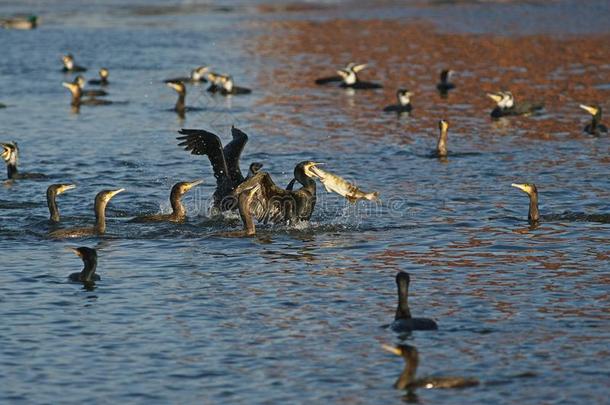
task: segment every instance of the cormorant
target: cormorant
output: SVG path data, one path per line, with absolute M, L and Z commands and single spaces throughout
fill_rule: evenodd
M 398 303 L 395 315 L 395 320 L 390 326 L 393 331 L 401 333 L 417 330 L 437 330 L 438 326 L 434 320 L 427 318 L 412 318 L 408 302 L 408 292 L 410 280 L 410 277 L 408 273 L 401 271 L 396 276 L 396 282 L 398 290 Z
M 398 112 L 396 113 L 411 112 L 412 108 L 410 97 L 414 94 L 406 89 L 398 89 L 396 93 L 398 104 L 390 105 L 385 107 L 382 111 L 389 112 Z
M 94 85 L 105 86 L 109 84 L 108 77 L 109 77 L 109 73 L 108 69 L 102 67 L 99 71 L 99 75 L 100 79 L 93 79 L 88 81 L 88 84 Z
M 72 54 L 67 54 L 62 57 L 63 66 L 62 71 L 66 73 L 79 72 L 83 72 L 87 70 L 87 68 L 77 65 L 74 62 L 74 58 Z
M 84 77 L 81 75 L 77 75 L 75 78 L 73 83 L 77 84 L 80 87 L 81 91 L 81 96 L 92 97 L 92 98 L 100 96 L 105 96 L 109 94 L 104 90 L 97 89 L 95 90 L 85 90 L 86 81 Z
M 38 17 L 34 15 L 31 15 L 26 17 L 16 17 L 5 19 L 0 20 L 0 27 L 7 29 L 29 30 L 37 28 L 38 22 Z
M 82 92 L 81 87 L 76 83 L 64 82 L 61 84 L 70 91 L 71 95 L 71 105 L 77 109 L 82 105 L 88 105 L 92 106 L 101 105 L 108 105 L 113 103 L 112 101 L 94 98 L 82 98 Z
M 330 83 L 335 82 L 341 82 L 343 78 L 339 75 L 335 75 L 337 76 L 332 76 L 320 78 L 315 80 L 315 84 L 321 85 Z M 367 64 L 358 64 L 353 62 L 349 62 L 343 70 L 350 71 L 354 72 L 356 74 L 360 71 L 366 68 Z
M 454 84 L 450 82 L 452 76 L 454 72 L 451 70 L 442 70 L 440 74 L 440 80 L 436 87 L 439 92 L 441 96 L 445 97 L 450 90 L 455 88 Z
M 434 157 L 444 158 L 448 155 L 447 148 L 448 124 L 448 122 L 444 120 L 440 120 L 438 123 L 440 133 L 437 144 L 436 150 L 432 153 Z
M 116 190 L 103 190 L 96 195 L 94 203 L 94 209 L 96 221 L 94 227 L 61 229 L 53 231 L 49 235 L 52 237 L 61 238 L 90 236 L 95 235 L 103 235 L 106 229 L 105 212 L 106 207 L 111 198 L 126 189 L 121 188 Z
M 9 180 L 18 179 L 43 179 L 48 177 L 41 173 L 22 173 L 18 172 L 17 166 L 19 155 L 19 150 L 18 146 L 16 142 L 8 142 L 6 143 L 0 143 L 0 147 L 2 147 L 2 152 L 0 155 L 5 162 L 7 166 L 7 176 Z
M 50 221 L 57 223 L 60 221 L 60 216 L 56 201 L 56 197 L 61 194 L 68 190 L 76 188 L 76 186 L 72 184 L 51 184 L 47 189 L 46 195 L 47 199 L 47 203 L 50 214 Z
M 401 390 L 412 390 L 418 388 L 424 388 L 428 389 L 439 388 L 463 388 L 475 386 L 479 384 L 478 380 L 474 378 L 469 378 L 453 376 L 443 377 L 432 377 L 416 378 L 416 373 L 419 361 L 419 357 L 417 349 L 413 346 L 404 344 L 398 345 L 396 347 L 383 344 L 382 348 L 387 351 L 402 357 L 405 362 L 405 368 L 395 383 L 394 388 Z
M 175 90 L 178 94 L 178 98 L 174 107 L 174 111 L 181 117 L 183 118 L 187 109 L 185 103 L 186 91 L 186 87 L 183 82 L 177 81 L 179 82 L 166 82 L 167 86 Z
M 592 117 L 592 121 L 584 127 L 584 131 L 589 134 L 598 136 L 603 133 L 607 133 L 608 129 L 605 125 L 601 123 L 602 114 L 602 110 L 600 106 L 596 105 L 589 106 L 581 104 L 580 107 L 589 113 Z
M 190 77 L 179 77 L 165 80 L 166 83 L 172 82 L 195 83 L 203 83 L 207 82 L 205 76 L 209 69 L 209 67 L 205 66 L 199 66 L 191 71 Z
M 131 222 L 154 222 L 165 221 L 181 223 L 186 221 L 187 217 L 186 214 L 186 210 L 181 200 L 184 194 L 194 187 L 202 183 L 203 179 L 191 182 L 181 182 L 177 183 L 172 187 L 170 195 L 170 201 L 172 208 L 172 213 L 168 214 L 158 214 L 139 216 L 133 219 Z
M 360 89 L 375 89 L 382 88 L 382 85 L 376 83 L 363 81 L 359 80 L 359 79 L 356 73 L 353 69 L 351 70 L 342 69 L 337 71 L 338 75 L 340 76 L 342 80 L 341 87 L 347 88 Z
M 87 284 L 92 284 L 96 281 L 100 281 L 101 277 L 95 273 L 97 265 L 97 253 L 95 249 L 86 247 L 79 247 L 77 248 L 68 248 L 71 250 L 82 259 L 84 266 L 83 270 L 80 272 L 73 273 L 69 275 L 69 281 Z
M 240 156 L 248 140 L 248 136 L 239 129 L 231 127 L 232 141 L 223 148 L 222 144 L 218 136 L 208 131 L 195 129 L 183 129 L 179 131 L 182 136 L 176 138 L 181 141 L 178 146 L 184 146 L 184 149 L 195 155 L 207 155 L 212 166 L 217 185 L 214 194 L 214 209 L 218 211 L 227 211 L 237 209 L 237 202 L 233 194 L 233 190 L 244 181 L 244 177 L 241 172 L 239 165 Z
M 285 223 L 293 221 L 305 221 L 310 219 L 316 203 L 316 186 L 311 169 L 317 163 L 310 161 L 302 161 L 294 168 L 294 179 L 303 186 L 295 191 L 283 189 L 275 184 L 268 173 L 260 171 L 244 181 L 235 189 L 234 194 L 237 198 L 240 215 L 244 226 L 244 235 L 255 235 L 254 219 L 264 223 Z
M 516 104 L 513 94 L 509 91 L 502 91 L 494 93 L 487 93 L 488 97 L 495 101 L 497 105 L 492 111 L 490 115 L 494 118 L 497 118 L 505 116 L 529 115 L 544 108 L 544 103 L 531 102 L 527 101 Z
M 259 162 L 254 162 L 250 164 L 248 173 L 246 177 L 247 178 L 249 178 L 253 176 L 261 170 L 263 166 L 263 164 Z
M 215 93 L 219 93 L 223 95 L 229 95 L 250 94 L 253 90 L 243 87 L 235 86 L 232 76 L 214 73 L 208 73 L 208 79 L 211 83 L 207 90 L 209 92 Z
M 538 193 L 537 188 L 535 184 L 526 183 L 522 184 L 516 184 L 514 183 L 510 185 L 521 190 L 526 193 L 529 197 L 529 201 L 528 222 L 532 225 L 538 224 L 540 217 L 538 206 Z

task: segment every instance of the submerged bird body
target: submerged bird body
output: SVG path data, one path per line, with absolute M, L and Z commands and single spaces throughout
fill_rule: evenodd
M 221 142 L 218 136 L 210 132 L 204 130 L 190 129 L 183 129 L 179 132 L 182 136 L 176 138 L 181 141 L 178 146 L 183 146 L 185 150 L 189 151 L 195 155 L 207 155 L 212 166 L 217 185 L 214 194 L 214 209 L 218 211 L 229 211 L 237 208 L 237 202 L 233 194 L 236 187 L 244 181 L 244 177 L 241 172 L 239 164 L 239 160 L 242 152 L 248 140 L 248 136 L 242 131 L 232 126 L 232 141 L 223 147 Z
M 92 283 L 95 281 L 100 281 L 101 277 L 95 273 L 97 265 L 97 253 L 95 249 L 86 247 L 81 247 L 77 248 L 69 248 L 82 259 L 84 266 L 83 270 L 80 272 L 72 273 L 67 277 L 73 282 L 83 283 L 85 284 Z
M 510 91 L 502 91 L 495 93 L 487 93 L 488 97 L 495 101 L 497 105 L 490 114 L 492 118 L 498 118 L 508 116 L 530 115 L 544 108 L 544 104 L 542 103 L 525 101 L 525 102 L 516 103 L 514 97 Z
M 208 73 L 208 79 L 211 83 L 207 90 L 209 92 L 215 93 L 219 93 L 223 95 L 230 95 L 251 94 L 252 90 L 244 87 L 240 87 L 235 85 L 232 77 L 228 75 L 219 74 L 215 73 Z
M 399 89 L 396 93 L 398 103 L 393 105 L 386 106 L 382 111 L 389 112 L 395 112 L 400 113 L 407 112 L 411 112 L 412 108 L 410 97 L 414 94 L 406 89 Z
M 108 77 L 109 77 L 109 73 L 108 69 L 104 68 L 100 68 L 99 73 L 100 79 L 93 79 L 88 81 L 88 84 L 94 85 L 105 86 L 109 84 Z
M 157 214 L 141 216 L 134 218 L 133 222 L 157 222 L 164 221 L 180 223 L 186 221 L 186 210 L 181 200 L 184 194 L 194 187 L 202 183 L 203 179 L 198 181 L 188 182 L 180 182 L 175 184 L 172 188 L 170 195 L 170 201 L 172 208 L 172 213 L 166 214 Z
M 379 201 L 379 192 L 364 192 L 356 186 L 342 178 L 332 173 L 325 171 L 314 165 L 310 169 L 314 177 L 318 178 L 323 184 L 325 188 L 328 192 L 334 192 L 346 198 L 349 202 L 354 203 L 359 200 Z
M 82 237 L 96 235 L 102 235 L 106 232 L 105 210 L 108 203 L 112 197 L 121 192 L 125 189 L 118 189 L 116 190 L 103 190 L 97 194 L 94 201 L 95 223 L 94 227 L 78 228 L 73 228 L 61 229 L 51 232 L 49 236 L 57 238 Z
M 521 190 L 527 194 L 529 198 L 528 223 L 535 224 L 539 222 L 540 216 L 538 206 L 538 193 L 537 188 L 535 184 L 526 183 L 522 184 L 516 184 L 514 183 L 510 185 Z
M 62 85 L 70 91 L 71 95 L 71 105 L 77 109 L 82 105 L 94 106 L 103 105 L 107 105 L 112 104 L 112 101 L 99 99 L 95 98 L 87 98 L 83 99 L 82 96 L 83 95 L 82 90 L 78 83 L 63 82 Z
M 85 90 L 86 81 L 84 77 L 81 75 L 77 75 L 73 83 L 77 84 L 80 88 L 81 90 L 81 96 L 85 96 L 94 98 L 95 97 L 108 95 L 107 91 L 101 90 Z
M 316 204 L 316 186 L 311 169 L 316 163 L 309 161 L 299 162 L 294 171 L 294 177 L 302 186 L 298 191 L 283 189 L 275 184 L 268 173 L 260 171 L 240 184 L 233 193 L 238 199 L 239 210 L 244 226 L 245 235 L 255 235 L 254 218 L 259 222 L 279 224 L 295 221 L 305 221 L 310 219 Z
M 395 315 L 395 320 L 389 327 L 396 332 L 402 333 L 417 330 L 435 330 L 439 328 L 434 320 L 427 318 L 412 318 L 408 302 L 408 292 L 410 280 L 409 274 L 401 271 L 396 276 L 396 282 L 398 290 L 398 303 Z
M 315 84 L 322 85 L 335 82 L 340 82 L 344 79 L 339 75 L 331 76 L 320 78 L 315 80 Z M 366 68 L 367 64 L 358 64 L 353 62 L 349 62 L 343 70 L 348 71 L 353 71 L 356 75 L 360 71 Z
M 383 349 L 389 352 L 397 355 L 403 357 L 405 364 L 405 368 L 395 383 L 394 388 L 401 390 L 412 390 L 418 388 L 424 388 L 429 389 L 438 388 L 442 389 L 457 388 L 463 388 L 475 386 L 479 384 L 478 380 L 474 378 L 469 378 L 456 376 L 438 377 L 432 377 L 416 378 L 416 373 L 419 361 L 419 357 L 417 349 L 409 345 L 403 344 L 396 346 L 382 345 Z
M 56 197 L 61 194 L 68 190 L 75 188 L 76 186 L 72 184 L 51 184 L 47 189 L 46 195 L 48 208 L 50 215 L 50 221 L 56 223 L 60 221 L 60 216 L 56 201 Z
M 450 82 L 453 71 L 451 70 L 442 70 L 440 76 L 440 80 L 436 87 L 439 92 L 442 96 L 446 96 L 450 90 L 454 89 L 455 85 L 454 84 Z
M 364 89 L 362 90 L 371 89 L 378 89 L 383 87 L 377 83 L 362 81 L 359 79 L 356 73 L 353 69 L 351 70 L 342 69 L 337 71 L 337 73 L 342 79 L 341 87 L 347 88 L 358 89 Z
M 602 114 L 602 110 L 600 106 L 596 105 L 590 106 L 581 104 L 580 107 L 589 113 L 592 117 L 592 121 L 584 127 L 584 131 L 589 134 L 598 136 L 603 133 L 607 133 L 608 129 L 605 125 L 601 123 Z
M 62 71 L 66 73 L 79 72 L 83 72 L 87 70 L 86 68 L 75 64 L 73 55 L 69 54 L 67 54 L 62 57 L 63 66 Z
M 0 155 L 5 162 L 7 167 L 7 177 L 9 180 L 24 179 L 43 179 L 48 177 L 41 173 L 23 173 L 19 172 L 17 166 L 19 155 L 19 150 L 18 146 L 16 142 L 7 142 L 5 143 L 0 143 L 0 147 L 2 148 L 2 152 Z

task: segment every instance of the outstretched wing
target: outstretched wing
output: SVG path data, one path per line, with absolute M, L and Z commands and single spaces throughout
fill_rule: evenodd
M 208 131 L 196 129 L 183 129 L 179 131 L 182 136 L 176 138 L 182 141 L 178 145 L 195 155 L 207 155 L 212 165 L 215 177 L 217 181 L 217 186 L 231 186 L 231 179 L 221 142 L 218 136 Z
M 241 172 L 239 162 L 241 154 L 248 140 L 248 136 L 242 131 L 234 127 L 231 130 L 233 139 L 224 147 L 223 151 L 229 176 L 234 185 L 237 185 L 243 182 L 244 178 Z

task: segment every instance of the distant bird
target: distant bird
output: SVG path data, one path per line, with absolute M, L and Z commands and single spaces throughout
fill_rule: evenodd
M 99 73 L 99 75 L 100 79 L 93 79 L 88 81 L 88 84 L 94 85 L 105 86 L 109 84 L 108 78 L 109 76 L 109 70 L 105 68 L 101 68 L 98 73 Z
M 68 248 L 83 260 L 84 267 L 82 271 L 70 274 L 68 278 L 73 282 L 82 283 L 86 285 L 92 284 L 96 281 L 100 281 L 101 277 L 96 273 L 97 261 L 97 253 L 95 249 L 87 247 L 80 247 L 76 248 Z
M 382 85 L 373 82 L 361 81 L 354 70 L 340 69 L 342 70 L 337 70 L 337 74 L 341 77 L 342 80 L 341 87 L 347 88 L 358 89 L 364 89 L 362 90 L 371 89 L 377 89 L 382 88 Z
M 385 112 L 397 112 L 395 113 L 411 112 L 412 108 L 411 101 L 411 97 L 414 94 L 407 89 L 398 89 L 396 93 L 398 104 L 391 105 L 387 106 L 382 110 Z
M 608 128 L 603 124 L 601 123 L 602 113 L 602 108 L 597 105 L 585 105 L 581 104 L 580 107 L 581 108 L 589 113 L 592 117 L 592 121 L 584 127 L 584 131 L 589 134 L 598 136 L 608 132 Z
M 18 171 L 17 165 L 19 157 L 19 150 L 18 146 L 16 142 L 6 142 L 4 143 L 0 143 L 0 147 L 2 148 L 2 152 L 0 156 L 5 162 L 7 167 L 7 176 L 9 180 L 22 179 L 43 179 L 48 177 L 41 173 L 23 173 Z
M 442 158 L 447 157 L 448 153 L 447 148 L 448 128 L 449 126 L 448 122 L 444 120 L 440 120 L 438 123 L 439 131 L 439 136 L 437 144 L 436 150 L 432 152 L 433 157 L 437 157 Z
M 427 318 L 412 318 L 408 302 L 408 292 L 410 280 L 410 277 L 408 273 L 401 271 L 396 275 L 396 282 L 398 290 L 398 303 L 395 315 L 395 320 L 389 327 L 396 332 L 402 333 L 417 330 L 435 330 L 439 328 L 434 320 Z
M 339 75 L 324 77 L 315 80 L 315 84 L 322 85 L 335 82 L 341 82 L 343 78 Z M 358 64 L 353 62 L 349 62 L 342 70 L 351 71 L 356 74 L 367 67 L 367 64 Z
M 209 66 L 199 66 L 191 71 L 190 76 L 186 77 L 179 77 L 165 80 L 166 83 L 170 82 L 174 82 L 193 83 L 191 84 L 199 83 L 203 83 L 207 82 L 205 75 L 209 70 Z
M 86 98 L 82 98 L 83 93 L 80 85 L 76 82 L 64 82 L 61 84 L 70 91 L 71 95 L 71 104 L 75 111 L 78 111 L 81 105 L 93 106 L 108 105 L 113 104 L 113 102 L 109 100 L 94 98 L 96 97 Z
M 436 87 L 439 92 L 441 96 L 446 97 L 449 91 L 455 88 L 454 84 L 450 82 L 452 76 L 454 72 L 451 70 L 442 70 L 440 74 L 440 80 Z
M 16 17 L 5 19 L 0 19 L 0 27 L 7 29 L 28 30 L 37 28 L 38 24 L 38 17 L 34 15 L 31 15 L 26 17 Z
M 210 72 L 207 77 L 211 84 L 206 91 L 213 93 L 218 93 L 224 95 L 232 95 L 249 94 L 253 91 L 248 88 L 237 86 L 234 83 L 232 76 L 228 75 L 214 73 Z
M 186 182 L 177 182 L 172 188 L 170 194 L 170 201 L 172 209 L 172 212 L 168 214 L 157 214 L 138 216 L 129 222 L 158 222 L 165 221 L 178 223 L 185 222 L 187 218 L 186 210 L 181 200 L 184 194 L 186 194 L 189 190 L 203 182 L 203 180 L 196 180 L 198 181 Z
M 531 224 L 537 224 L 540 219 L 538 204 L 538 193 L 536 185 L 532 183 L 528 183 L 518 184 L 514 183 L 510 185 L 517 188 L 521 190 L 527 194 L 529 198 L 529 202 L 528 221 Z
M 544 103 L 526 101 L 517 104 L 512 93 L 509 91 L 501 91 L 494 93 L 489 93 L 486 95 L 496 102 L 496 106 L 491 113 L 492 118 L 497 118 L 507 116 L 529 115 L 538 111 L 544 108 Z
M 85 90 L 86 81 L 84 77 L 81 75 L 77 75 L 74 80 L 73 83 L 77 84 L 80 87 L 81 91 L 81 95 L 86 97 L 90 97 L 95 98 L 93 97 L 105 96 L 109 94 L 104 90 L 97 89 L 93 90 Z
M 63 66 L 62 70 L 67 73 L 78 72 L 83 72 L 87 70 L 87 68 L 77 65 L 74 62 L 74 58 L 72 54 L 67 54 L 62 57 Z

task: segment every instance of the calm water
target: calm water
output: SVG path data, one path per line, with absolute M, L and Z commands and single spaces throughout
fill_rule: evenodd
M 21 148 L 21 170 L 49 173 L 49 181 L 22 181 L 0 187 L 0 402 L 49 403 L 53 402 L 264 403 L 394 403 L 405 395 L 391 387 L 403 366 L 402 360 L 381 350 L 381 343 L 399 343 L 399 337 L 381 326 L 392 321 L 395 304 L 394 274 L 400 269 L 412 273 L 412 312 L 437 319 L 440 330 L 403 337 L 421 352 L 419 375 L 460 375 L 480 378 L 482 385 L 467 390 L 418 390 L 421 403 L 607 403 L 609 373 L 610 224 L 583 220 L 592 214 L 610 215 L 610 138 L 594 138 L 581 132 L 588 118 L 577 104 L 598 102 L 609 112 L 610 60 L 607 1 L 538 3 L 386 2 L 375 5 L 345 2 L 296 3 L 266 2 L 169 3 L 106 1 L 84 6 L 75 1 L 2 2 L 1 15 L 32 10 L 42 16 L 42 26 L 33 32 L 0 31 L 0 102 L 10 106 L 0 111 L 0 141 L 16 140 Z M 177 147 L 176 132 L 180 127 L 209 129 L 227 141 L 233 124 L 250 134 L 241 167 L 260 160 L 280 185 L 289 182 L 294 164 L 307 158 L 327 163 L 326 168 L 380 193 L 384 204 L 359 203 L 355 207 L 319 188 L 319 204 L 310 225 L 291 228 L 260 226 L 258 237 L 240 239 L 215 237 L 216 232 L 241 227 L 237 216 L 214 222 L 206 217 L 215 182 L 207 158 L 189 155 Z M 58 198 L 65 227 L 92 223 L 92 197 L 103 188 L 126 187 L 109 205 L 107 237 L 61 241 L 47 239 L 45 188 L 52 182 L 69 182 L 79 186 Z M 228 98 L 210 96 L 203 86 L 188 87 L 187 105 L 202 108 L 180 120 L 171 110 L 176 96 L 161 80 L 185 74 L 200 63 L 234 74 L 237 84 L 253 88 L 253 95 Z M 71 51 L 91 79 L 102 65 L 110 69 L 109 99 L 129 103 L 71 112 L 58 58 Z M 191 218 L 185 226 L 128 224 L 126 220 L 140 213 L 168 212 L 168 192 L 174 182 L 202 178 L 206 182 L 185 197 Z M 543 99 L 548 106 L 541 116 L 490 122 L 491 103 L 484 93 L 509 87 L 520 98 Z M 385 83 L 384 90 L 354 94 L 332 87 L 315 87 L 311 82 L 352 60 L 371 63 L 361 76 Z M 98 248 L 101 281 L 93 292 L 65 281 L 68 274 L 81 269 L 81 261 L 65 248 L 83 245 Z M 531 230 L 527 224 L 527 196 L 509 185 L 514 182 L 536 182 L 543 212 L 560 216 Z M 380 112 L 400 85 L 415 90 L 413 116 L 397 118 Z M 424 157 L 435 145 L 438 118 L 450 120 L 449 151 L 460 153 L 444 162 Z M 434 91 L 438 71 L 447 65 L 455 68 L 457 89 L 444 101 Z

